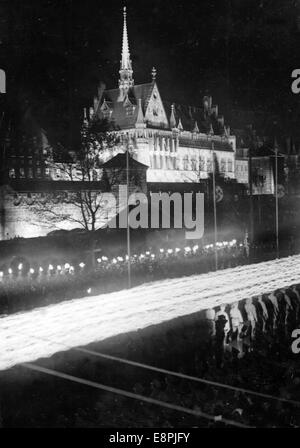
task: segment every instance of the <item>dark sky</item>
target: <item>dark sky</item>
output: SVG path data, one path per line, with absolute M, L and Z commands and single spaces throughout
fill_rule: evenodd
M 300 67 L 300 35 L 299 26 L 300 8 L 297 0 L 127 0 L 129 41 L 136 83 L 150 82 L 150 69 L 155 66 L 158 72 L 157 80 L 164 99 L 187 104 L 200 105 L 203 94 L 210 93 L 228 120 L 232 119 L 232 109 L 245 109 L 253 111 L 255 117 L 263 117 L 262 122 L 268 130 L 271 122 L 278 115 L 280 132 L 288 135 L 299 127 L 299 96 L 292 94 L 290 89 L 292 69 Z M 10 109 L 22 114 L 29 106 L 44 128 L 55 138 L 63 140 L 66 134 L 77 132 L 79 112 L 83 105 L 90 102 L 99 82 L 104 81 L 109 88 L 117 87 L 122 35 L 122 8 L 125 3 L 115 0 L 0 0 L 0 44 L 1 68 L 7 69 L 8 83 L 7 101 Z

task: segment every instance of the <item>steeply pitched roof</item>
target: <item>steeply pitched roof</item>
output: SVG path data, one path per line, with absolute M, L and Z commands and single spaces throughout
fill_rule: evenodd
M 96 114 L 101 117 L 103 113 L 103 104 L 106 105 L 104 112 L 106 115 L 109 107 L 110 113 L 109 118 L 114 129 L 128 129 L 136 126 L 138 120 L 141 125 L 141 116 L 146 114 L 147 109 L 154 90 L 157 86 L 156 81 L 154 80 L 150 83 L 141 84 L 132 86 L 127 92 L 122 89 L 110 89 L 103 92 L 102 97 L 99 102 Z M 170 123 L 172 103 L 166 101 L 162 101 L 162 105 L 166 113 L 167 117 L 166 123 L 154 123 L 146 118 L 147 127 L 156 128 L 171 128 L 180 126 L 182 131 L 188 131 L 197 133 L 212 134 L 219 136 L 226 135 L 226 129 L 224 125 L 224 118 L 218 115 L 217 106 L 212 106 L 212 101 L 210 97 L 210 105 L 206 107 L 196 107 L 177 104 L 173 104 L 173 119 Z M 226 139 L 215 143 L 215 149 L 218 150 L 232 151 L 232 148 Z M 182 142 L 189 146 L 202 147 L 202 144 L 197 138 L 195 142 L 190 141 Z M 139 100 L 141 100 L 141 106 L 142 112 L 139 108 Z M 208 142 L 203 142 L 204 147 Z M 186 138 L 181 135 L 181 139 Z
M 109 160 L 103 164 L 102 164 L 101 168 L 125 168 L 126 166 L 126 153 L 118 153 L 117 155 Z M 129 157 L 129 167 L 134 168 L 134 167 L 148 169 L 148 166 L 141 163 L 131 157 Z
M 191 139 L 180 136 L 179 139 L 179 145 L 182 146 L 207 149 L 208 147 L 212 144 L 208 142 L 207 138 L 203 138 Z M 226 140 L 221 139 L 221 140 L 214 139 L 213 142 L 214 146 L 214 150 L 218 150 L 222 151 L 233 152 L 233 149 L 229 142 Z
M 96 112 L 98 115 L 101 114 L 100 108 L 104 101 L 105 101 L 111 111 L 111 116 L 110 118 L 114 123 L 117 129 L 123 129 L 135 126 L 138 114 L 138 100 L 141 99 L 142 111 L 145 113 L 155 83 L 147 83 L 145 84 L 135 85 L 127 91 L 127 97 L 130 102 L 127 106 L 124 103 L 125 98 L 121 95 L 120 89 L 112 89 L 104 91 L 102 99 Z M 131 102 L 132 110 L 129 111 Z
M 174 115 L 177 126 L 179 121 L 180 120 L 184 130 L 193 132 L 195 128 L 195 124 L 197 123 L 197 126 L 200 133 L 208 134 L 212 125 L 212 127 L 215 135 L 223 135 L 223 127 L 221 123 L 222 118 L 218 119 L 214 113 L 206 114 L 203 108 L 196 107 L 177 104 L 174 104 Z M 171 115 L 171 103 L 166 101 L 163 102 L 166 111 L 169 118 Z

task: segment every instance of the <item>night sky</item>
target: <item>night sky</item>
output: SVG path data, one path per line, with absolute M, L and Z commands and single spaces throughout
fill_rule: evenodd
M 183 104 L 200 105 L 204 94 L 210 93 L 229 123 L 235 126 L 242 124 L 234 111 L 238 109 L 249 110 L 264 133 L 271 132 L 272 124 L 276 119 L 279 132 L 282 138 L 290 134 L 297 135 L 300 119 L 299 96 L 292 94 L 290 90 L 292 69 L 300 68 L 300 6 L 296 0 L 166 0 L 143 1 L 129 0 L 125 3 L 117 0 L 103 1 L 99 0 L 0 0 L 0 44 L 1 68 L 6 69 L 8 81 L 7 110 L 16 123 L 29 109 L 53 140 L 68 141 L 68 136 L 78 133 L 78 121 L 83 105 L 89 105 L 100 81 L 104 81 L 109 89 L 117 87 L 122 35 L 122 7 L 126 4 L 127 10 L 129 41 L 136 84 L 151 81 L 151 67 L 157 67 L 157 80 L 163 99 Z

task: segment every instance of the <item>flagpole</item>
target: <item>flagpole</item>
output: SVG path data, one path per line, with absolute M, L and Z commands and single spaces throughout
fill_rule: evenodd
M 215 169 L 214 148 L 214 144 L 212 140 L 211 152 L 212 150 L 212 168 L 213 188 L 213 199 L 214 219 L 214 238 L 215 258 L 215 270 L 218 270 L 218 263 L 217 242 L 217 218 L 216 199 L 216 195 L 215 174 Z
M 275 138 L 275 200 L 276 220 L 276 257 L 279 258 L 279 219 L 278 200 L 278 153 L 277 142 Z
M 126 174 L 127 194 L 127 208 L 126 206 L 127 214 L 127 253 L 128 261 L 127 259 L 128 273 L 128 289 L 132 288 L 131 287 L 131 256 L 130 235 L 130 228 L 129 207 L 129 135 L 127 139 L 126 161 Z
M 252 249 L 254 242 L 254 220 L 253 199 L 253 195 L 252 174 L 252 149 L 253 147 L 251 143 L 248 154 L 249 160 L 249 174 L 248 172 L 249 180 L 249 185 L 250 205 L 250 248 L 249 253 L 251 259 L 252 256 Z

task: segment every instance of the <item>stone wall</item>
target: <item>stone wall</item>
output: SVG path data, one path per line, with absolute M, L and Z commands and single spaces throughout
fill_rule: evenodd
M 75 199 L 76 193 L 64 191 L 54 193 L 14 192 L 8 189 L 2 189 L 0 207 L 0 240 L 6 240 L 14 238 L 30 238 L 46 236 L 55 231 L 63 230 L 84 229 L 84 220 L 79 201 Z M 97 201 L 103 202 L 96 214 L 96 228 L 104 227 L 115 215 L 115 209 L 113 201 L 107 201 L 107 193 L 93 192 L 97 197 Z M 121 205 L 115 193 L 117 211 Z

